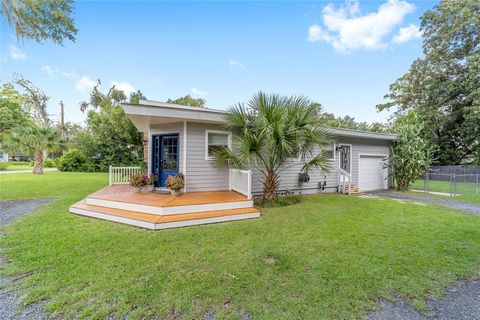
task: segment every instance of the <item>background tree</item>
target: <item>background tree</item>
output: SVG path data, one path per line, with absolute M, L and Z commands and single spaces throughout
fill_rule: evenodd
M 145 100 L 147 99 L 144 95 L 140 90 L 135 91 L 137 92 L 132 92 L 130 95 L 129 102 L 132 104 L 138 104 L 140 99 Z
M 51 122 L 49 118 L 47 108 L 47 104 L 49 97 L 41 90 L 35 86 L 34 86 L 32 82 L 26 79 L 21 75 L 16 74 L 14 78 L 13 82 L 22 88 L 25 92 L 23 96 L 23 103 L 24 107 L 30 114 L 36 123 L 41 126 L 47 127 L 51 125 Z
M 203 107 L 205 107 L 206 101 L 205 99 L 201 98 L 194 98 L 190 95 L 188 94 L 184 96 L 173 100 L 168 98 L 167 103 L 169 103 L 178 104 L 186 106 Z
M 121 91 L 112 86 L 107 93 L 102 93 L 99 88 L 102 83 L 98 80 L 90 95 L 90 99 L 81 103 L 80 108 L 83 112 L 88 111 L 87 116 L 87 126 L 86 131 L 79 132 L 71 144 L 75 146 L 87 161 L 82 170 L 90 171 L 107 170 L 109 165 L 129 165 L 141 163 L 141 159 L 143 154 L 143 143 L 141 135 L 133 124 L 126 116 L 120 104 L 122 102 L 126 100 L 126 95 Z
M 385 132 L 389 131 L 389 126 L 380 122 L 374 122 L 370 124 L 364 121 L 362 122 L 356 122 L 355 118 L 347 115 L 343 117 L 337 117 L 331 113 L 323 113 L 321 116 L 321 121 L 323 125 L 332 127 L 348 129 L 357 130 L 376 132 Z
M 64 38 L 75 42 L 76 30 L 72 16 L 74 9 L 73 0 L 1 0 L 0 4 L 1 8 L 0 13 L 4 15 L 9 25 L 14 28 L 16 34 L 19 39 L 31 39 L 40 42 L 51 40 L 58 44 L 63 45 Z
M 43 153 L 46 151 L 51 151 L 57 147 L 60 140 L 60 133 L 55 129 L 46 127 L 42 127 L 32 123 L 29 125 L 18 126 L 11 131 L 10 134 L 5 137 L 3 146 L 7 151 L 12 152 L 26 151 L 30 155 L 34 155 L 34 161 L 33 174 L 43 174 L 43 164 L 44 160 Z
M 411 110 L 407 113 L 397 118 L 393 127 L 394 132 L 400 135 L 400 138 L 393 143 L 392 147 L 392 151 L 390 155 L 388 164 L 391 169 L 391 174 L 393 178 L 394 188 L 401 191 L 407 191 L 411 183 L 413 182 L 430 168 L 434 159 L 433 155 L 435 150 L 431 145 L 429 141 L 424 137 L 425 127 L 414 110 Z
M 277 198 L 280 173 L 285 169 L 297 166 L 299 171 L 308 174 L 309 170 L 319 170 L 329 171 L 329 161 L 320 149 L 330 144 L 330 138 L 326 130 L 321 127 L 321 109 L 320 105 L 302 96 L 285 97 L 277 95 L 270 95 L 259 92 L 246 104 L 239 104 L 229 109 L 226 117 L 227 123 L 226 128 L 234 133 L 234 141 L 232 149 L 224 148 L 216 151 L 214 156 L 217 166 L 223 166 L 255 168 L 262 173 L 263 197 L 267 200 L 273 200 Z M 300 158 L 298 162 L 288 163 L 290 158 Z
M 425 57 L 414 61 L 411 66 L 409 71 L 390 86 L 390 91 L 385 97 L 389 102 L 377 106 L 378 110 L 397 108 L 397 115 L 402 115 L 405 111 L 413 109 L 417 112 L 419 119 L 425 123 L 424 129 L 432 143 L 438 147 L 435 156 L 440 164 L 458 164 L 478 158 L 480 130 L 480 2 L 476 0 L 443 0 L 432 10 L 425 13 L 421 18 L 421 29 L 423 33 L 423 51 Z
M 29 115 L 22 106 L 24 96 L 14 89 L 13 85 L 9 83 L 2 83 L 0 91 L 0 144 L 4 137 L 9 134 L 12 129 L 18 126 L 23 126 L 31 122 Z

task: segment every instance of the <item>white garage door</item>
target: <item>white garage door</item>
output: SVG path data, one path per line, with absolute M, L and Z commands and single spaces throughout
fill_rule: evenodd
M 384 168 L 384 162 L 385 156 L 381 156 L 361 155 L 359 161 L 359 187 L 360 191 L 368 191 L 384 189 L 388 189 L 388 183 L 386 178 L 388 174 L 388 169 Z

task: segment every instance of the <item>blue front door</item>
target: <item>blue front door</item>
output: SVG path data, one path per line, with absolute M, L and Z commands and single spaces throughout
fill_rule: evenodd
M 178 151 L 178 134 L 174 134 L 170 135 L 153 135 L 152 148 L 152 172 L 157 178 L 156 187 L 165 187 L 165 181 L 169 175 L 176 175 L 178 172 L 179 162 Z

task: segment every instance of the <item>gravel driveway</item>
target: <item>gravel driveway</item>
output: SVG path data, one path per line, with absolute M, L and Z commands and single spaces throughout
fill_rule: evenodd
M 22 278 L 21 276 L 7 278 L 5 277 L 0 277 L 0 319 L 11 320 L 34 320 L 47 319 L 48 315 L 42 311 L 42 303 L 32 304 L 19 310 L 19 305 L 22 299 L 18 297 L 18 294 L 13 287 L 14 283 Z M 12 222 L 16 219 L 22 216 L 37 210 L 40 206 L 54 199 L 52 198 L 46 198 L 42 199 L 25 200 L 13 201 L 0 201 L 0 228 Z M 7 261 L 8 258 L 0 257 L 0 266 Z M 1 229 L 0 231 L 0 237 L 2 234 Z
M 375 191 L 368 193 L 378 196 L 387 197 L 397 199 L 406 200 L 410 200 L 418 202 L 430 203 L 444 206 L 460 210 L 466 213 L 471 214 L 480 215 L 480 204 L 477 204 L 469 202 L 446 199 L 435 198 L 426 196 L 398 193 L 390 191 Z
M 419 313 L 402 299 L 398 299 L 395 303 L 382 302 L 379 309 L 370 315 L 368 319 L 373 320 L 405 320 L 403 319 L 413 320 L 480 320 L 480 279 L 475 281 L 459 283 L 455 286 L 447 290 L 446 294 L 443 298 L 437 299 L 432 298 L 427 301 L 428 314 L 426 316 Z

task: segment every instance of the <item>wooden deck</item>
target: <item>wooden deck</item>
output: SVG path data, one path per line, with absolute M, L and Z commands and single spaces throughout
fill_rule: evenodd
M 142 193 L 144 192 L 136 192 L 134 188 L 127 185 L 113 185 L 104 188 L 90 195 L 89 198 L 139 204 L 161 207 L 183 206 L 205 204 L 222 203 L 226 202 L 243 201 L 247 200 L 246 196 L 234 191 L 226 191 L 196 192 L 186 193 L 175 197 L 169 194 L 166 194 L 154 192 Z
M 125 210 L 90 205 L 86 204 L 85 199 L 73 205 L 73 207 L 85 210 L 92 210 L 96 212 L 142 221 L 156 224 L 189 220 L 194 220 L 217 217 L 250 213 L 258 212 L 258 210 L 254 208 L 243 208 L 226 210 L 222 210 L 202 212 L 184 214 L 164 215 L 155 215 L 147 214 Z
M 260 215 L 259 211 L 253 207 L 253 202 L 243 195 L 233 191 L 193 192 L 180 195 L 175 197 L 171 195 L 156 192 L 142 193 L 136 192 L 134 188 L 127 185 L 113 185 L 102 189 L 90 195 L 85 199 L 71 206 L 69 212 L 85 216 L 128 224 L 154 230 L 228 221 L 256 218 Z

